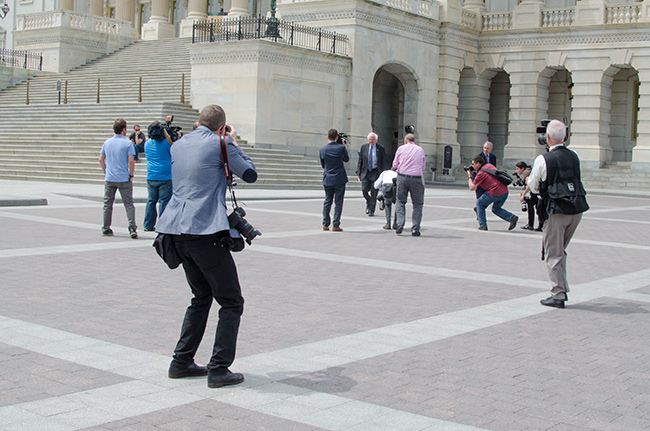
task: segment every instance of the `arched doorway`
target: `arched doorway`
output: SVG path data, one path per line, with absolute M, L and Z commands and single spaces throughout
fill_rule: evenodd
M 540 118 L 537 120 L 548 119 L 556 119 L 565 123 L 570 129 L 572 108 L 571 106 L 573 82 L 570 72 L 563 68 L 546 68 L 540 75 L 540 97 L 546 104 L 546 109 L 543 113 L 544 118 Z M 566 141 L 570 143 L 570 131 Z M 547 96 L 545 97 L 544 90 Z
M 405 66 L 400 64 L 391 63 L 383 66 L 375 73 L 373 83 L 371 129 L 379 135 L 379 143 L 386 148 L 387 160 L 391 161 L 399 144 L 401 144 L 405 135 L 404 127 L 408 125 L 415 126 L 417 136 L 418 128 L 416 123 L 418 96 L 416 79 L 412 71 Z
M 622 68 L 613 76 L 611 86 L 611 100 L 609 144 L 611 148 L 611 162 L 631 162 L 633 150 L 636 145 L 639 103 L 639 79 L 638 72 L 632 68 Z

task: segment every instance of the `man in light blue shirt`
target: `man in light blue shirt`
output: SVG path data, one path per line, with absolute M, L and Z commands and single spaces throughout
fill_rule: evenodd
M 201 110 L 198 128 L 175 142 L 171 148 L 173 193 L 170 201 L 158 222 L 156 232 L 170 235 L 184 270 L 193 295 L 190 305 L 187 309 L 168 374 L 169 378 L 177 378 L 207 375 L 207 387 L 214 388 L 241 383 L 245 379 L 241 373 L 232 373 L 228 368 L 234 361 L 238 331 L 244 304 L 235 264 L 231 254 L 232 242 L 225 198 L 227 183 L 221 152 L 221 141 L 225 139 L 228 162 L 232 173 L 249 183 L 256 182 L 257 172 L 253 163 L 243 150 L 226 134 L 226 114 L 220 106 L 210 105 Z M 219 315 L 212 355 L 207 367 L 196 365 L 194 358 L 204 334 L 213 299 L 220 305 Z
M 163 126 L 157 120 L 149 126 L 148 131 L 149 139 L 145 142 L 144 147 L 147 163 L 147 182 L 148 198 L 145 209 L 144 226 L 144 231 L 154 231 L 157 218 L 162 215 L 172 195 L 171 143 L 165 137 Z M 158 204 L 158 213 L 156 210 L 156 204 Z
M 116 191 L 119 190 L 126 212 L 129 225 L 128 229 L 131 238 L 137 239 L 135 216 L 135 209 L 133 203 L 133 188 L 132 183 L 135 166 L 134 158 L 135 152 L 132 142 L 126 137 L 127 125 L 125 119 L 116 119 L 113 128 L 115 135 L 103 143 L 100 154 L 99 162 L 105 174 L 105 181 L 102 236 L 114 236 L 111 228 L 113 207 Z

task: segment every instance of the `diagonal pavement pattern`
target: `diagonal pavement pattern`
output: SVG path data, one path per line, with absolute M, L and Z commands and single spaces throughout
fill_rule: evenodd
M 116 238 L 100 237 L 101 204 L 53 194 L 47 207 L 0 207 L 0 256 L 4 303 L 0 308 L 0 359 L 1 363 L 0 430 L 158 429 L 381 430 L 591 430 L 650 429 L 650 349 L 647 345 L 650 282 L 646 238 L 650 201 L 643 197 L 588 196 L 591 205 L 569 249 L 570 302 L 564 311 L 539 306 L 549 287 L 543 262 L 539 260 L 540 234 L 507 230 L 507 223 L 489 217 L 490 232 L 477 232 L 470 191 L 429 188 L 426 195 L 422 238 L 382 231 L 383 217 L 365 218 L 362 197 L 347 193 L 341 233 L 320 231 L 320 199 L 302 192 L 285 192 L 282 199 L 261 191 L 246 202 L 247 220 L 264 233 L 236 257 L 246 300 L 238 357 L 232 369 L 244 373 L 247 381 L 235 387 L 208 390 L 204 379 L 169 380 L 165 375 L 189 293 L 180 270 L 168 272 L 151 247 L 152 233 L 142 233 L 139 240 L 128 239 L 122 207 L 115 206 Z M 208 330 L 197 363 L 208 360 L 214 326 Z M 513 212 L 519 207 L 513 196 L 507 206 Z M 141 220 L 144 208 L 139 204 L 137 216 Z

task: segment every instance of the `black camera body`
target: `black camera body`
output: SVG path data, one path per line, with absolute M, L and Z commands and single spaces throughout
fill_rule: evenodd
M 163 128 L 166 139 L 171 143 L 175 142 L 183 136 L 182 131 L 181 133 L 182 127 L 173 125 L 173 121 L 174 117 L 173 115 L 167 115 L 165 121 L 165 125 Z
M 537 139 L 537 143 L 544 146 L 548 146 L 547 138 L 546 137 L 546 133 L 547 127 L 551 120 L 545 119 L 540 121 L 541 127 L 536 127 L 536 133 L 538 134 Z M 566 128 L 564 142 L 568 141 L 567 140 L 569 135 L 569 129 L 567 125 Z
M 340 144 L 347 144 L 347 140 L 349 137 L 346 133 L 340 132 L 339 131 L 338 136 L 336 142 Z
M 469 172 L 473 172 L 474 170 L 473 166 L 470 164 L 471 165 L 463 166 L 463 170 Z
M 236 206 L 233 211 L 228 217 L 230 227 L 235 229 L 245 238 L 247 243 L 251 245 L 253 239 L 257 236 L 262 236 L 261 232 L 257 230 L 247 222 L 245 218 L 246 212 L 242 207 Z

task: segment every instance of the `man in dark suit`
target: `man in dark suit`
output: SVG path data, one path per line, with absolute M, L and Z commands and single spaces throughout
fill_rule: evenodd
M 493 146 L 492 142 L 486 141 L 483 146 L 483 151 L 473 157 L 481 157 L 485 160 L 485 164 L 490 164 L 496 167 L 496 155 L 492 154 Z M 485 189 L 480 186 L 476 188 L 476 194 L 477 200 L 484 192 L 485 194 Z M 476 175 L 476 172 L 473 172 L 471 178 L 474 179 Z M 476 211 L 476 208 L 473 209 Z
M 319 155 L 321 165 L 324 169 L 323 178 L 323 184 L 325 191 L 325 200 L 323 206 L 323 230 L 328 232 L 330 223 L 330 212 L 333 200 L 335 204 L 335 208 L 333 220 L 333 231 L 339 232 L 343 230 L 340 225 L 345 189 L 345 185 L 348 180 L 345 168 L 344 163 L 349 161 L 349 155 L 346 148 L 346 143 L 344 139 L 340 138 L 336 129 L 330 129 L 328 132 L 329 143 L 321 148 Z
M 366 215 L 373 217 L 375 212 L 378 190 L 373 187 L 374 183 L 379 177 L 380 173 L 384 170 L 385 148 L 377 143 L 378 135 L 372 131 L 368 136 L 368 143 L 361 146 L 359 153 L 358 163 L 356 172 L 358 180 L 362 181 L 362 193 L 366 201 Z

